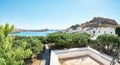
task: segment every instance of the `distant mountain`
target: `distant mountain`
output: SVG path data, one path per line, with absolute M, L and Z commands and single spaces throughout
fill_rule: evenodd
M 16 29 L 13 29 L 11 33 L 17 33 L 22 31 L 22 29 L 14 28 Z
M 73 29 L 74 30 L 78 28 L 78 27 L 85 28 L 87 27 L 91 28 L 104 27 L 113 27 L 119 24 L 113 19 L 106 18 L 100 17 L 94 17 L 92 20 L 87 22 L 80 25 L 78 24 L 74 25 L 67 29 Z
M 16 28 L 10 33 L 14 33 L 23 32 L 39 32 L 48 31 L 48 29 L 45 29 L 33 30 L 21 29 Z

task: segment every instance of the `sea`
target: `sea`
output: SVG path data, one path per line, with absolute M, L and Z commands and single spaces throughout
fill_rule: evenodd
M 47 36 L 48 34 L 58 32 L 60 30 L 48 30 L 48 31 L 36 32 L 20 32 L 12 34 L 9 35 L 13 36 Z

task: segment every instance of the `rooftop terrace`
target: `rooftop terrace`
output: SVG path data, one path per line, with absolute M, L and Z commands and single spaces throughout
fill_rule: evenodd
M 51 52 L 50 65 L 110 65 L 111 61 L 112 61 L 112 57 L 105 54 L 89 47 L 86 47 L 82 48 L 75 48 L 63 50 L 52 50 Z M 115 65 L 120 65 L 116 63 Z

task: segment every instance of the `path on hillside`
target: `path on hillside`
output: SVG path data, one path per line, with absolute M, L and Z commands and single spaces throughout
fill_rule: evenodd
M 50 50 L 47 44 L 45 44 L 44 49 L 42 56 L 42 60 L 40 64 L 41 65 L 49 65 L 50 59 Z

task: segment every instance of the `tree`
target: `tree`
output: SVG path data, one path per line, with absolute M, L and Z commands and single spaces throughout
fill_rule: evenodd
M 10 32 L 14 29 L 14 25 L 9 26 L 9 23 L 6 23 L 4 27 L 4 34 L 6 38 Z
M 9 24 L 6 24 L 5 27 L 1 25 L 0 28 L 0 65 L 23 65 L 24 63 L 24 59 L 25 59 L 29 58 L 32 54 L 32 51 L 30 49 L 26 49 L 26 43 L 24 42 L 21 43 L 22 45 L 16 48 L 17 47 L 13 47 L 13 42 L 12 44 L 13 38 L 7 35 L 13 30 L 14 26 L 9 26 Z
M 120 37 L 120 26 L 119 27 L 116 27 L 115 32 L 118 35 L 118 37 Z M 120 44 L 118 45 L 118 62 L 120 63 Z M 120 41 L 120 38 L 119 38 Z M 120 43 L 120 42 L 119 43 Z
M 90 45 L 88 44 L 90 39 L 90 36 L 88 34 L 84 33 L 74 33 L 72 34 L 73 42 L 73 43 L 81 47 L 86 46 Z
M 103 53 L 104 52 L 110 55 L 111 55 L 111 54 L 113 51 L 113 49 L 116 49 L 119 44 L 119 40 L 117 36 L 108 34 L 104 34 L 102 35 L 101 35 L 97 37 L 97 43 L 98 41 L 97 45 L 98 43 L 98 47 L 100 47 L 100 51 L 101 49 Z M 117 52 L 113 52 L 115 53 Z M 112 54 L 114 55 L 116 54 Z M 106 49 L 106 47 L 107 47 L 107 48 Z
M 46 37 L 47 36 L 42 36 L 38 37 L 39 41 L 40 39 L 43 44 L 47 44 Z
M 120 37 L 120 27 L 116 27 L 115 29 L 115 33 Z
M 56 47 L 63 48 L 69 48 L 71 46 L 72 42 L 72 38 L 70 34 L 62 34 L 57 40 L 55 44 Z
M 107 45 L 111 44 L 119 43 L 117 42 L 119 41 L 117 36 L 108 34 L 104 34 L 97 37 L 98 42 L 102 43 L 103 44 L 107 44 L 105 45 L 109 44 Z
M 47 37 L 47 41 L 50 43 L 54 43 L 54 47 L 57 49 L 60 48 L 58 49 L 65 48 L 78 47 L 80 47 L 87 46 L 89 42 L 90 38 L 90 35 L 89 35 L 85 33 L 71 33 L 67 34 L 69 33 L 65 33 L 59 32 L 60 33 L 56 32 L 58 33 L 53 33 L 48 35 Z
M 70 34 L 62 33 L 63 32 L 58 32 L 56 33 L 52 33 L 47 36 L 47 42 L 50 43 L 54 43 L 54 47 L 58 49 L 61 48 L 66 48 L 70 47 L 70 46 L 72 42 L 72 38 Z
M 20 36 L 16 36 L 13 40 L 14 47 L 17 48 L 20 46 L 22 46 L 21 42 L 22 44 L 22 42 L 26 42 L 26 49 L 30 49 L 34 54 L 40 53 L 43 49 L 43 45 L 40 39 L 42 37 L 38 38 L 40 37 L 28 37 Z
M 55 43 L 60 39 L 58 38 L 62 38 L 60 37 L 65 33 L 57 32 L 56 33 L 52 33 L 48 35 L 47 36 L 47 40 L 45 40 L 49 43 Z

